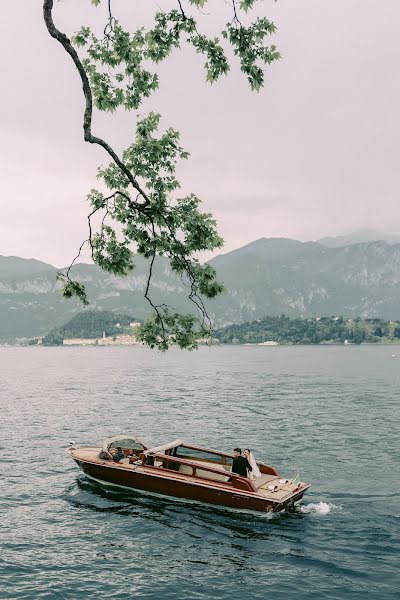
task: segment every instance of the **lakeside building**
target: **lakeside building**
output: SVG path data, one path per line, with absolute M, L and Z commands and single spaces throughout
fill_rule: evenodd
M 68 346 L 102 346 L 137 345 L 142 343 L 136 337 L 137 330 L 141 326 L 140 322 L 131 322 L 130 326 L 132 333 L 119 334 L 111 336 L 107 336 L 104 330 L 102 337 L 94 338 L 63 338 L 63 345 Z M 122 326 L 117 322 L 116 327 L 120 328 Z
M 68 346 L 107 346 L 130 345 L 136 345 L 140 344 L 136 337 L 132 335 L 122 334 L 121 335 L 113 336 L 106 337 L 104 334 L 102 338 L 65 338 L 63 341 L 63 345 Z
M 65 338 L 67 339 L 63 339 L 63 345 L 69 346 L 76 345 L 98 345 L 99 341 L 98 339 L 82 338 Z

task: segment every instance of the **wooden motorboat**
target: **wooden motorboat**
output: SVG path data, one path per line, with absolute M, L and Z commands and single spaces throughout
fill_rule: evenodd
M 231 472 L 232 454 L 187 444 L 179 439 L 167 444 L 149 449 L 135 437 L 122 435 L 104 440 L 103 447 L 77 447 L 73 445 L 66 450 L 88 477 L 100 483 L 177 498 L 203 502 L 232 508 L 266 512 L 275 512 L 289 509 L 299 502 L 310 485 L 300 481 L 298 477 L 287 479 L 281 476 L 275 468 L 261 462 L 256 462 L 262 476 L 252 479 Z M 120 462 L 113 461 L 113 453 L 117 447 L 121 447 L 124 455 Z

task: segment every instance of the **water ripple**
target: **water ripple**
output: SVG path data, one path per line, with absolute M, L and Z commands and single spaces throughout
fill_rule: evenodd
M 7 600 L 44 598 L 57 599 L 96 598 L 191 599 L 294 598 L 389 599 L 397 594 L 397 547 L 400 528 L 398 438 L 400 376 L 389 348 L 232 348 L 203 348 L 191 355 L 174 351 L 162 356 L 143 349 L 116 348 L 32 349 L 0 348 L 1 460 L 0 510 L 1 514 L 0 597 Z M 239 444 L 253 448 L 256 455 L 277 466 L 288 477 L 299 471 L 302 479 L 312 482 L 312 488 L 302 504 L 291 513 L 263 515 L 105 488 L 86 479 L 62 451 L 71 438 L 80 443 L 94 443 L 121 431 L 136 431 L 149 445 L 178 438 L 228 450 Z

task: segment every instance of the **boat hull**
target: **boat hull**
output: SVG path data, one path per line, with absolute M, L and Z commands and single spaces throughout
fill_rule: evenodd
M 104 484 L 166 496 L 193 501 L 223 506 L 235 509 L 263 512 L 277 512 L 290 509 L 304 496 L 305 488 L 284 501 L 273 501 L 263 497 L 259 494 L 242 491 L 214 483 L 210 485 L 207 481 L 202 482 L 177 474 L 162 475 L 144 467 L 140 467 L 136 469 L 127 468 L 122 465 L 113 464 L 106 461 L 96 462 L 78 460 L 74 457 L 75 461 L 85 474 L 92 479 Z

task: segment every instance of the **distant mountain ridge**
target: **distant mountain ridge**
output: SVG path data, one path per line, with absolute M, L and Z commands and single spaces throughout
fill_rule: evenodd
M 43 262 L 33 259 L 25 259 L 13 256 L 0 256 L 0 280 L 4 278 L 32 275 L 48 270 L 54 270 L 53 266 Z
M 400 246 L 378 241 L 331 247 L 315 242 L 304 242 L 283 238 L 262 238 L 234 251 L 219 255 L 210 261 L 228 291 L 207 304 L 208 312 L 217 327 L 283 314 L 293 317 L 306 317 L 340 315 L 351 318 L 359 317 L 400 319 Z M 83 308 L 78 302 L 62 299 L 56 279 L 56 269 L 45 263 L 16 260 L 14 273 L 8 257 L 0 257 L 0 338 L 44 335 L 54 326 L 61 325 Z M 140 321 L 151 311 L 143 296 L 147 279 L 148 263 L 143 257 L 135 257 L 136 268 L 128 278 L 116 278 L 102 271 L 95 265 L 79 264 L 74 269 L 74 277 L 86 284 L 92 309 L 109 310 L 125 314 L 134 314 Z M 161 300 L 182 310 L 191 310 L 191 304 L 186 300 L 187 289 L 183 282 L 172 272 L 166 259 L 159 258 L 156 262 L 152 287 L 156 301 Z
M 325 237 L 317 240 L 318 243 L 330 247 L 338 247 L 362 243 L 366 243 L 376 241 L 384 241 L 389 244 L 400 244 L 400 234 L 392 233 L 390 234 L 368 229 L 362 229 L 346 235 L 331 237 Z

